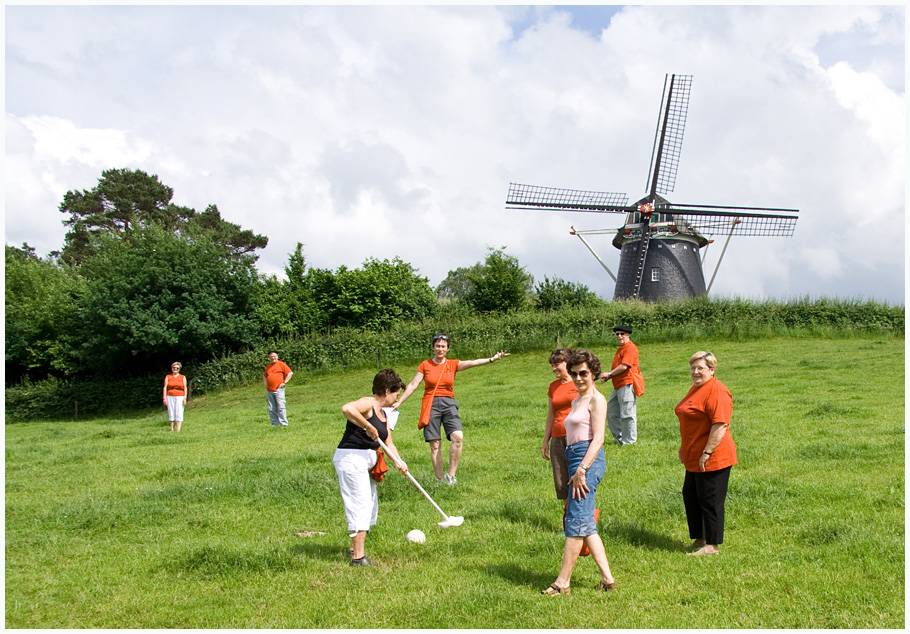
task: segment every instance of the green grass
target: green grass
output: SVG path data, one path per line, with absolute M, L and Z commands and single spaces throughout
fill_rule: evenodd
M 448 514 L 465 516 L 464 526 L 443 531 L 435 525 L 442 518 L 404 477 L 393 471 L 380 486 L 380 517 L 366 544 L 376 568 L 351 569 L 344 554 L 349 542 L 331 456 L 344 428 L 339 406 L 369 392 L 372 370 L 297 376 L 288 389 L 290 428 L 269 426 L 261 385 L 232 389 L 191 401 L 182 433 L 170 434 L 163 408 L 126 418 L 6 425 L 6 626 L 13 628 L 363 628 L 904 628 L 904 339 L 869 336 L 849 339 L 779 338 L 741 342 L 655 343 L 640 346 L 648 393 L 639 400 L 639 446 L 606 448 L 608 474 L 598 492 L 601 532 L 620 591 L 608 594 L 593 591 L 599 576 L 590 557 L 579 560 L 569 597 L 546 598 L 537 593 L 557 576 L 563 541 L 558 535 L 562 506 L 555 500 L 549 466 L 539 455 L 550 375 L 546 352 L 517 354 L 500 363 L 459 374 L 456 390 L 466 428 L 466 446 L 457 487 L 435 487 L 426 446 L 415 428 L 419 397 L 406 403 L 395 439 L 412 472 Z M 689 387 L 686 358 L 698 348 L 712 350 L 719 358 L 718 376 L 734 393 L 733 433 L 741 460 L 731 476 L 725 542 L 718 558 L 687 558 L 683 552 L 688 541 L 680 492 L 684 473 L 676 458 L 679 428 L 672 409 Z M 406 543 L 404 534 L 420 527 L 429 537 L 423 546 Z M 415 366 L 397 368 L 407 382 Z M 598 349 L 604 362 L 611 360 L 613 349 Z

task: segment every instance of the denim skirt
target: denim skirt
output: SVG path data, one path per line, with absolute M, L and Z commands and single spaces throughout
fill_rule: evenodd
M 574 499 L 572 493 L 573 485 L 570 486 L 565 522 L 565 536 L 570 537 L 584 537 L 590 535 L 597 534 L 597 526 L 594 518 L 596 489 L 605 474 L 605 456 L 601 447 L 594 461 L 589 467 L 585 475 L 586 484 L 589 490 L 584 498 L 580 500 Z M 590 441 L 583 441 L 567 446 L 566 451 L 566 456 L 569 474 L 574 475 L 582 461 L 590 445 Z

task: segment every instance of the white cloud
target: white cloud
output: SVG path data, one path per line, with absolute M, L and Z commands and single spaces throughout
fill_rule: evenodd
M 834 279 L 840 276 L 843 271 L 842 258 L 840 253 L 835 249 L 827 247 L 810 247 L 802 250 L 800 259 L 802 260 L 812 273 L 823 279 Z
M 556 276 L 584 283 L 609 298 L 613 284 L 568 228 L 618 227 L 621 217 L 503 210 L 509 181 L 643 194 L 664 72 L 692 73 L 695 77 L 674 202 L 797 207 L 802 213 L 793 239 L 734 238 L 711 293 L 774 296 L 812 293 L 851 296 L 872 292 L 892 301 L 903 301 L 903 279 L 894 279 L 895 264 L 903 269 L 905 139 L 903 86 L 894 84 L 903 63 L 903 12 L 893 8 L 832 6 L 776 7 L 625 7 L 600 28 L 575 26 L 568 7 L 80 7 L 24 6 L 7 8 L 6 241 L 29 241 L 43 251 L 59 248 L 63 233 L 56 208 L 66 190 L 90 188 L 107 167 L 135 167 L 154 173 L 175 190 L 175 202 L 200 208 L 215 202 L 225 217 L 271 238 L 259 262 L 263 272 L 280 272 L 298 240 L 314 267 L 358 266 L 366 257 L 402 257 L 438 284 L 449 270 L 483 259 L 487 246 L 505 246 L 539 279 Z M 619 255 L 606 238 L 591 243 L 614 269 Z M 871 288 L 853 270 L 891 280 Z M 872 231 L 875 248 L 856 248 Z M 705 264 L 710 278 L 717 248 Z M 877 231 L 883 221 L 896 230 Z

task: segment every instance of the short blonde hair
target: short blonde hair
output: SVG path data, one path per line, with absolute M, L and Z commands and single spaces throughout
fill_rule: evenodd
M 705 351 L 699 351 L 692 355 L 689 359 L 689 364 L 690 366 L 695 362 L 703 358 L 705 362 L 710 369 L 715 370 L 717 364 L 717 360 L 713 353 Z

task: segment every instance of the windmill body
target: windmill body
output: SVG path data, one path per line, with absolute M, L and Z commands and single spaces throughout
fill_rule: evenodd
M 674 301 L 707 294 L 699 249 L 709 244 L 708 240 L 685 221 L 672 214 L 654 213 L 648 222 L 640 211 L 628 213 L 623 227 L 617 230 L 612 242 L 614 247 L 620 250 L 620 260 L 614 295 L 614 299 L 638 298 L 647 302 Z M 645 237 L 648 241 L 647 248 L 642 249 L 642 242 Z M 647 203 L 640 201 L 635 205 L 643 205 Z
M 551 188 L 511 183 L 506 205 L 508 209 L 533 209 L 626 214 L 623 226 L 616 230 L 571 231 L 579 237 L 616 281 L 614 299 L 635 298 L 650 302 L 673 301 L 704 295 L 710 290 L 710 282 L 706 287 L 700 250 L 712 242 L 706 235 L 726 235 L 728 244 L 732 235 L 767 236 L 791 236 L 799 211 L 788 209 L 673 204 L 661 195 L 673 190 L 681 148 L 692 78 L 684 75 L 667 75 L 652 155 L 647 196 L 629 206 L 627 194 Z M 619 270 L 615 277 L 583 237 L 583 234 L 599 234 L 613 233 L 613 246 L 620 250 Z

